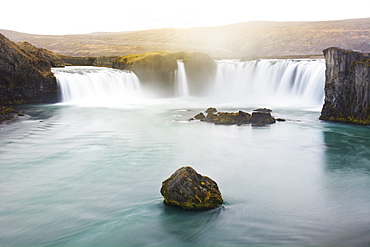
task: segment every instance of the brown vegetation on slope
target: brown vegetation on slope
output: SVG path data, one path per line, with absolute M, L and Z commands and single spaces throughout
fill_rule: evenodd
M 96 33 L 81 35 L 38 35 L 19 33 L 6 30 L 0 30 L 5 35 L 15 42 L 27 41 L 36 46 L 45 48 L 59 54 L 74 56 L 121 56 L 136 53 L 141 53 L 158 50 L 164 50 L 172 52 L 186 51 L 193 52 L 204 52 L 209 54 L 213 57 L 225 58 L 236 57 L 240 58 L 303 55 L 322 54 L 322 50 L 328 47 L 335 46 L 363 52 L 370 51 L 370 18 L 348 20 L 313 22 L 248 22 L 216 27 L 192 28 L 183 28 L 179 29 L 173 28 L 148 30 L 131 32 L 103 33 Z
M 56 100 L 57 83 L 55 78 L 50 69 L 50 62 L 48 58 L 36 55 L 32 52 L 39 52 L 38 48 L 28 45 L 22 47 L 12 42 L 4 36 L 0 34 L 0 105 L 26 103 L 30 103 L 51 102 Z M 33 50 L 30 52 L 27 50 Z

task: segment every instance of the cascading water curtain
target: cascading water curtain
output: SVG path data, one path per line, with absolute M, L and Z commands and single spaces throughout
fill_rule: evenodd
M 67 67 L 65 68 L 54 68 L 53 71 L 57 79 L 61 92 L 61 102 L 73 104 L 90 104 L 95 105 L 122 104 L 138 98 L 141 94 L 141 88 L 139 80 L 134 73 L 127 71 L 95 67 Z
M 264 103 L 274 102 L 274 103 L 287 105 L 292 104 L 300 104 L 310 106 L 318 106 L 322 105 L 324 97 L 325 69 L 325 63 L 323 59 L 313 60 L 258 60 L 241 62 L 230 60 L 222 60 L 217 62 L 217 73 L 212 94 L 213 96 L 227 100 L 242 100 L 251 102 Z

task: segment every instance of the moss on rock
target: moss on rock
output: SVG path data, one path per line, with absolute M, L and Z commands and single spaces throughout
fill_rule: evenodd
M 164 204 L 177 207 L 188 210 L 200 210 L 217 208 L 222 205 L 223 201 L 221 194 L 218 187 L 217 183 L 208 177 L 200 175 L 190 166 L 186 166 L 179 169 L 172 174 L 169 178 L 162 182 L 162 186 L 160 191 L 164 198 Z
M 24 116 L 24 114 L 10 107 L 2 106 L 0 106 L 0 124 L 14 119 L 21 116 Z

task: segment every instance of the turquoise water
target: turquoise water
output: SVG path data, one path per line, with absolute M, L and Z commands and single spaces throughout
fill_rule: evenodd
M 154 99 L 149 103 L 127 105 L 123 107 L 85 107 L 59 104 L 55 105 L 35 105 L 23 106 L 22 110 L 28 115 L 23 120 L 0 126 L 0 246 L 370 246 L 370 127 L 319 122 L 319 111 L 310 109 L 273 108 L 273 116 L 289 119 L 266 127 L 238 126 L 222 126 L 186 120 L 210 106 L 214 106 L 221 111 L 251 110 L 262 105 L 247 107 L 182 99 Z M 164 206 L 159 190 L 162 182 L 180 167 L 190 165 L 200 173 L 217 181 L 225 202 L 222 207 L 211 211 L 190 212 Z

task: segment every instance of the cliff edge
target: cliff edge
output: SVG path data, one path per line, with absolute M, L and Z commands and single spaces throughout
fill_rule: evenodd
M 370 58 L 369 54 L 352 51 L 335 47 L 331 47 L 324 50 L 324 54 L 326 63 L 326 70 L 325 75 L 326 79 L 325 84 L 325 102 L 321 114 L 320 119 L 330 121 L 361 124 L 370 125 Z
M 146 87 L 157 92 L 162 92 L 166 96 L 173 96 L 175 88 L 175 80 L 176 72 L 178 69 L 177 60 L 182 60 L 187 70 L 187 77 L 189 85 L 189 90 L 192 95 L 201 94 L 207 87 L 207 86 L 216 73 L 216 63 L 207 53 L 193 52 L 179 52 L 175 53 L 164 51 L 155 51 L 139 54 L 135 54 L 119 57 L 114 61 L 112 67 L 114 68 L 131 70 L 138 76 L 144 87 Z
M 51 71 L 49 59 L 38 55 L 44 51 L 38 49 L 27 43 L 27 44 L 18 45 L 11 41 L 1 34 L 0 35 L 0 105 L 30 103 L 49 103 L 57 101 L 57 84 L 56 79 Z

